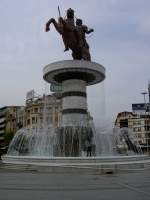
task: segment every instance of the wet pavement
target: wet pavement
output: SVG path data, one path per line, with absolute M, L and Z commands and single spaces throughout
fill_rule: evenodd
M 28 171 L 13 169 L 0 169 L 0 200 L 60 200 L 86 200 L 113 200 L 111 199 L 120 200 L 118 199 L 125 200 L 150 200 L 150 169 L 131 172 L 129 173 L 110 174 L 106 175 L 100 175 L 97 173 L 90 173 L 85 169 L 85 173 L 75 172 L 69 173 L 63 172 L 59 173 L 49 172 Z

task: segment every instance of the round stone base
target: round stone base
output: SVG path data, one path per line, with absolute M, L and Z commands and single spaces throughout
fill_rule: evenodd
M 43 72 L 43 76 L 44 80 L 50 83 L 59 84 L 61 84 L 64 80 L 73 79 L 78 79 L 86 81 L 87 85 L 92 85 L 100 82 L 104 80 L 105 78 L 105 68 L 101 65 L 97 63 L 88 61 L 78 60 L 63 60 L 65 61 L 60 61 L 52 63 L 44 67 Z

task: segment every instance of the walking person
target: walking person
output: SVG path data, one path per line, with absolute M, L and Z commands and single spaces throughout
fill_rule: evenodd
M 86 151 L 87 155 L 86 153 L 87 157 L 92 155 L 92 148 L 91 144 L 90 139 L 87 139 L 85 142 Z

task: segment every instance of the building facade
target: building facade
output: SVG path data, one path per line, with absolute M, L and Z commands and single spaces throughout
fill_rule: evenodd
M 5 138 L 4 136 L 6 127 L 6 107 L 2 107 L 1 109 L 0 107 L 0 147 L 2 148 L 4 146 Z
M 16 131 L 25 125 L 24 116 L 25 111 L 24 106 L 6 106 L 1 108 L 0 109 L 0 147 L 1 149 L 5 149 L 5 148 L 8 144 L 15 133 Z
M 62 116 L 62 103 L 61 94 L 55 93 L 54 94 L 40 97 L 34 99 L 30 99 L 26 101 L 26 105 L 25 112 L 26 114 L 25 119 L 25 123 L 28 127 L 28 125 L 43 124 L 41 123 L 51 124 L 55 127 L 59 126 L 61 124 Z

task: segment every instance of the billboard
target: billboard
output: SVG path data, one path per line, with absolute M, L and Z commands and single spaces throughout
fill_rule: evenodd
M 148 103 L 144 104 L 146 103 L 135 103 L 137 104 L 132 104 L 132 111 L 135 112 L 149 112 L 150 104 Z

